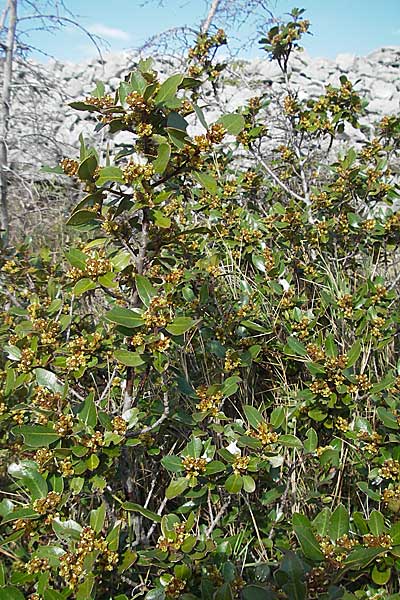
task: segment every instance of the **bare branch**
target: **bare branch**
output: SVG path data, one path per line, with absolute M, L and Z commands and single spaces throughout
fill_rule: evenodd
M 9 18 L 6 45 L 6 50 L 3 80 L 2 99 L 2 119 L 0 135 L 0 226 L 2 231 L 1 235 L 5 244 L 7 243 L 9 231 L 9 220 L 7 202 L 8 172 L 8 161 L 7 142 L 10 118 L 11 87 L 13 68 L 13 57 L 16 33 L 17 17 L 17 0 L 8 0 L 8 6 Z

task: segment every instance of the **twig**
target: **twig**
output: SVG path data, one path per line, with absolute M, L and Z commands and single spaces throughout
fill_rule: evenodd
M 207 529 L 206 532 L 206 536 L 209 536 L 218 524 L 220 520 L 229 506 L 230 504 L 230 499 L 228 499 L 222 506 L 218 512 L 215 516 L 210 525 Z
M 142 429 L 138 431 L 127 432 L 126 437 L 134 437 L 148 433 L 154 430 L 166 420 L 169 415 L 170 409 L 168 392 L 165 392 L 163 398 L 163 403 L 164 409 L 162 414 L 153 424 Z
M 288 194 L 297 200 L 303 202 L 307 205 L 307 200 L 290 189 L 286 184 L 282 182 L 279 178 L 270 168 L 260 156 L 255 152 L 251 150 L 251 152 L 255 158 L 263 168 L 270 176 L 275 182 L 278 185 Z

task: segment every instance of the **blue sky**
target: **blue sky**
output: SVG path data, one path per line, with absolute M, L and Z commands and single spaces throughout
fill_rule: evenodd
M 306 49 L 312 56 L 329 57 L 333 58 L 339 53 L 348 52 L 363 55 L 381 46 L 400 45 L 400 0 L 304 0 L 300 3 L 293 0 L 271 0 L 270 6 L 276 16 L 280 16 L 296 5 L 306 9 L 306 15 L 312 24 L 313 36 L 308 36 L 305 45 Z M 206 0 L 165 0 L 162 7 L 158 6 L 160 0 L 155 0 L 143 6 L 145 0 L 65 0 L 65 4 L 74 14 L 79 15 L 79 22 L 90 31 L 100 35 L 108 41 L 111 52 L 139 46 L 150 36 L 173 26 L 187 24 L 192 26 L 200 22 L 205 15 Z M 54 35 L 43 32 L 31 32 L 29 42 L 61 60 L 79 61 L 95 54 L 94 50 L 89 41 L 82 33 L 70 27 L 66 27 Z M 248 57 L 260 54 L 256 43 L 245 50 Z M 239 38 L 244 41 L 249 30 L 245 27 L 239 33 Z

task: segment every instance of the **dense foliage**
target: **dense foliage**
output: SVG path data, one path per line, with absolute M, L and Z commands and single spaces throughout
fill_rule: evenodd
M 201 37 L 190 54 L 190 73 L 176 73 L 162 82 L 146 60 L 110 95 L 100 82 L 91 96 L 74 107 L 94 114 L 97 130 L 131 132 L 133 143 L 113 151 L 88 147 L 82 137 L 79 159 L 65 159 L 58 170 L 81 183 L 85 193 L 67 223 L 81 235 L 81 242 L 58 253 L 45 249 L 32 256 L 27 245 L 5 251 L 1 259 L 1 387 L 2 467 L 0 600 L 63 600 L 125 600 L 129 598 L 227 600 L 399 598 L 400 536 L 400 442 L 398 332 L 400 314 L 396 275 L 396 248 L 400 234 L 400 214 L 394 209 L 400 118 L 385 116 L 369 144 L 334 155 L 329 149 L 345 127 L 357 126 L 364 104 L 345 76 L 316 100 L 301 101 L 290 85 L 290 55 L 309 28 L 300 11 L 293 11 L 290 23 L 275 26 L 261 42 L 271 58 L 278 61 L 288 85 L 276 123 L 264 122 L 269 90 L 250 100 L 247 106 L 208 125 L 201 109 L 203 85 L 217 87 L 222 65 L 214 65 L 215 49 L 226 41 L 223 32 Z M 201 135 L 188 135 L 194 114 L 205 130 Z

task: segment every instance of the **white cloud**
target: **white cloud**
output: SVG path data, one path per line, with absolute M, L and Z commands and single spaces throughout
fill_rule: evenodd
M 117 28 L 108 27 L 108 26 L 100 23 L 96 23 L 89 26 L 88 29 L 91 33 L 98 35 L 107 39 L 110 39 L 124 41 L 129 41 L 130 37 L 129 33 Z

